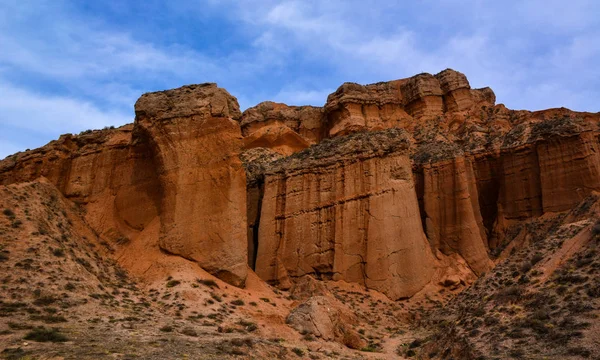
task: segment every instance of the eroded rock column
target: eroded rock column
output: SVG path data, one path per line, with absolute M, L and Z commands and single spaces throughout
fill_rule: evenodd
M 241 116 L 237 100 L 226 91 L 213 84 L 189 85 L 169 91 L 144 94 L 135 104 L 136 116 L 134 134 L 136 141 L 148 141 L 151 145 L 156 160 L 161 189 L 160 213 L 161 225 L 160 245 L 163 250 L 197 262 L 203 269 L 236 286 L 243 286 L 247 275 L 246 186 L 245 174 L 238 156 L 242 146 L 240 126 L 237 121 Z

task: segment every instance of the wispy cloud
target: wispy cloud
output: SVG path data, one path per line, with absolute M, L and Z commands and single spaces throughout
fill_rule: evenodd
M 43 95 L 8 85 L 0 83 L 0 107 L 3 111 L 1 116 L 3 126 L 8 126 L 25 131 L 41 133 L 56 132 L 77 132 L 88 129 L 94 129 L 112 125 L 121 125 L 132 121 L 131 115 L 111 110 L 102 110 L 90 102 L 67 97 Z

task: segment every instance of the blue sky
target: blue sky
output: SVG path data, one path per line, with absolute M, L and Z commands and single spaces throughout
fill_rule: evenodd
M 267 99 L 297 105 L 323 105 L 327 95 L 345 81 L 369 83 L 406 77 L 422 72 L 435 73 L 449 67 L 465 73 L 474 87 L 491 86 L 499 102 L 516 109 L 539 109 L 564 106 L 575 110 L 600 112 L 600 0 L 538 0 L 504 1 L 464 0 L 366 1 L 344 0 L 312 1 L 227 0 L 131 1 L 1 0 L 0 5 L 0 158 L 24 149 L 39 147 L 63 133 L 77 133 L 83 130 L 133 122 L 133 103 L 142 93 L 176 87 L 191 83 L 216 82 L 237 97 L 243 110 Z

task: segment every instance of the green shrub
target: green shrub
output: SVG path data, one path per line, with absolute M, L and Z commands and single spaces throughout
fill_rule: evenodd
M 158 329 L 162 332 L 171 332 L 173 331 L 173 327 L 168 325 L 166 325 Z
M 209 279 L 197 279 L 197 282 L 204 285 L 209 287 L 212 288 L 214 287 L 219 288 L 218 284 L 213 280 Z
M 181 333 L 188 336 L 196 337 L 198 336 L 197 332 L 194 329 L 187 327 L 183 329 L 182 329 Z
M 61 334 L 59 330 L 55 328 L 49 329 L 43 328 L 45 327 L 41 327 L 31 330 L 33 331 L 28 332 L 24 338 L 26 340 L 30 340 L 38 342 L 64 342 L 68 340 L 68 339 L 65 335 Z
M 64 251 L 62 249 L 58 248 L 57 248 L 52 251 L 52 252 L 54 256 L 59 257 L 63 257 L 64 255 Z
M 167 288 L 171 288 L 176 286 L 180 284 L 181 282 L 177 280 L 171 280 L 167 282 L 166 286 Z
M 38 298 L 33 301 L 33 304 L 37 306 L 46 306 L 54 303 L 58 300 L 55 297 L 48 295 L 44 296 L 42 296 Z
M 14 212 L 10 209 L 7 208 L 3 210 L 3 214 L 8 217 L 10 218 L 14 218 L 15 216 Z

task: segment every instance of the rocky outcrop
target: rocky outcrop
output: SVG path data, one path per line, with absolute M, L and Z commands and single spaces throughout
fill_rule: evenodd
M 201 84 L 161 92 L 145 94 L 135 103 L 136 117 L 134 127 L 134 135 L 138 141 L 151 143 L 152 156 L 156 160 L 158 177 L 161 186 L 160 213 L 161 226 L 160 245 L 164 250 L 197 262 L 201 267 L 229 283 L 240 286 L 244 284 L 247 273 L 246 190 L 245 173 L 238 155 L 243 147 L 239 121 L 241 115 L 236 99 L 215 84 Z
M 336 341 L 354 349 L 360 349 L 366 345 L 365 341 L 361 339 L 357 332 L 351 326 L 358 323 L 357 315 L 349 308 L 331 296 L 314 296 L 297 306 L 287 317 L 286 322 L 295 329 L 304 334 L 310 334 L 327 341 Z
M 85 207 L 86 211 L 85 219 L 100 235 L 110 240 L 115 240 L 123 236 L 132 237 L 147 225 L 158 215 L 159 184 L 155 175 L 153 158 L 149 154 L 149 147 L 142 143 L 131 146 L 132 125 L 128 125 L 117 129 L 108 129 L 93 131 L 88 131 L 76 136 L 67 134 L 39 149 L 17 154 L 0 163 L 0 183 L 8 184 L 33 180 L 42 176 L 48 179 L 68 198 Z
M 309 142 L 297 133 L 285 125 L 277 124 L 271 124 L 260 128 L 244 138 L 244 149 L 265 148 L 270 149 L 282 155 L 288 156 L 309 146 Z
M 245 140 L 245 148 L 267 147 L 285 155 L 290 155 L 295 152 L 304 149 L 310 145 L 319 142 L 322 138 L 322 108 L 310 106 L 289 106 L 284 104 L 267 101 L 245 110 L 240 122 Z
M 429 120 L 435 120 L 447 114 L 453 114 L 477 109 L 483 106 L 493 106 L 496 98 L 490 88 L 472 90 L 465 75 L 451 69 L 447 69 L 436 75 L 423 73 L 410 78 L 367 85 L 362 85 L 351 83 L 346 83 L 339 87 L 334 94 L 329 95 L 324 109 L 326 120 L 324 131 L 329 136 L 338 136 L 347 134 L 355 131 L 372 130 L 394 127 L 399 127 L 411 132 L 415 129 L 415 126 Z M 460 113 L 459 120 L 464 122 L 464 116 Z
M 285 288 L 289 287 L 293 279 L 308 274 L 324 279 L 342 280 L 359 283 L 382 292 L 395 299 L 411 296 L 429 282 L 433 274 L 435 262 L 422 229 L 409 159 L 407 155 L 408 140 L 402 131 L 391 129 L 383 132 L 360 133 L 333 141 L 325 141 L 314 147 L 272 164 L 266 173 L 259 232 L 258 253 L 255 272 L 263 279 Z
M 433 248 L 439 250 L 446 255 L 459 254 L 476 274 L 480 274 L 492 268 L 493 264 L 488 255 L 488 247 L 487 238 L 479 205 L 479 197 L 471 162 L 463 157 L 456 157 L 447 160 L 423 165 L 421 169 L 423 180 L 422 194 L 423 222 L 427 236 Z

